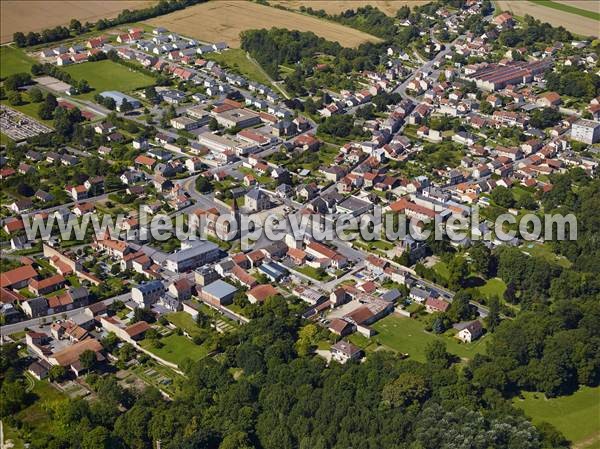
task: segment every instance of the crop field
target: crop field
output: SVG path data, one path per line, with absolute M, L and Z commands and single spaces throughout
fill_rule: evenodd
M 379 9 L 389 16 L 395 16 L 397 11 L 404 5 L 411 7 L 426 4 L 430 0 L 339 0 L 335 1 L 327 0 L 279 0 L 270 2 L 272 4 L 280 4 L 288 8 L 298 10 L 301 6 L 310 7 L 314 10 L 323 10 L 329 14 L 338 14 L 344 11 L 370 5 Z
M 581 8 L 576 5 L 572 2 L 548 0 L 530 0 L 547 7 L 573 14 L 593 19 L 600 22 L 600 3 L 596 2 L 587 2 L 589 3 L 587 8 Z M 594 4 L 597 8 L 593 9 Z
M 590 11 L 600 13 L 600 5 L 597 1 L 593 0 L 552 0 L 556 3 L 558 3 L 572 6 L 573 7 Z
M 154 26 L 161 26 L 180 34 L 193 37 L 206 42 L 216 42 L 225 41 L 232 47 L 240 47 L 240 32 L 250 29 L 258 29 L 276 27 L 302 31 L 311 31 L 325 39 L 337 42 L 346 47 L 354 47 L 367 41 L 378 42 L 378 38 L 348 27 L 316 18 L 245 1 L 223 0 L 196 5 L 164 16 L 151 19 L 145 23 Z
M 62 69 L 71 75 L 74 79 L 78 80 L 85 79 L 93 89 L 90 93 L 82 95 L 83 98 L 91 98 L 96 94 L 108 90 L 116 90 L 124 93 L 130 91 L 155 84 L 154 78 L 143 73 L 137 72 L 110 60 L 102 60 L 104 61 L 90 62 L 68 66 Z
M 88 21 L 93 22 L 101 18 L 110 18 L 115 17 L 124 9 L 134 10 L 144 8 L 156 2 L 148 0 L 113 0 L 99 1 L 95 0 L 77 1 L 19 0 L 4 0 L 0 1 L 1 33 L 0 39 L 3 44 L 12 40 L 13 33 L 20 31 L 26 33 L 30 31 L 39 31 L 61 25 L 67 25 L 71 18 L 79 19 L 82 23 Z
M 517 16 L 523 17 L 528 14 L 543 22 L 547 22 L 555 26 L 562 26 L 576 34 L 584 36 L 600 36 L 600 21 L 574 13 L 556 9 L 556 5 L 563 5 L 567 3 L 569 7 L 573 2 L 553 2 L 547 1 L 543 2 L 496 0 L 495 3 L 498 9 L 502 11 L 508 10 Z M 584 2 L 594 4 L 598 7 L 600 3 L 596 2 Z M 590 13 L 591 4 L 586 10 Z M 597 8 L 595 13 L 600 13 Z

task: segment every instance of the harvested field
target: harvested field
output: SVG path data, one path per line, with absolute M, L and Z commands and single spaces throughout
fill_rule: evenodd
M 338 42 L 345 47 L 354 47 L 367 41 L 378 42 L 378 38 L 342 25 L 303 15 L 245 1 L 223 0 L 197 5 L 163 16 L 152 19 L 144 23 L 154 26 L 162 26 L 172 31 L 208 42 L 226 41 L 231 47 L 240 47 L 239 33 L 244 30 L 277 27 L 303 31 L 311 31 L 326 39 Z
M 301 6 L 310 7 L 314 10 L 323 10 L 329 14 L 337 14 L 350 9 L 356 9 L 368 5 L 378 8 L 388 16 L 395 16 L 396 12 L 404 5 L 412 7 L 429 3 L 429 0 L 340 0 L 336 1 L 326 0 L 277 0 L 269 2 L 272 4 L 280 4 L 288 8 L 298 10 Z
M 136 10 L 155 4 L 155 0 L 113 0 L 99 1 L 95 0 L 77 1 L 19 0 L 1 0 L 0 5 L 0 24 L 1 34 L 0 39 L 3 44 L 12 40 L 13 33 L 20 31 L 26 33 L 30 31 L 39 31 L 61 25 L 67 25 L 73 17 L 83 22 L 89 21 L 93 22 L 101 18 L 110 18 L 115 17 L 124 9 Z
M 600 36 L 600 22 L 574 14 L 561 11 L 528 1 L 496 0 L 496 4 L 499 9 L 503 11 L 508 10 L 517 16 L 524 16 L 528 14 L 543 22 L 547 22 L 555 26 L 562 26 L 574 33 L 584 36 Z

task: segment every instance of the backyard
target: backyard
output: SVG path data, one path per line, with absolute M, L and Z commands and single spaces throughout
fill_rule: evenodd
M 388 348 L 401 353 L 408 353 L 410 357 L 418 361 L 425 361 L 425 349 L 427 344 L 435 340 L 440 340 L 446 343 L 449 352 L 464 359 L 471 359 L 474 355 L 485 351 L 485 337 L 469 344 L 461 342 L 452 335 L 452 330 L 442 335 L 437 335 L 425 331 L 422 323 L 415 319 L 400 317 L 396 315 L 389 315 L 376 323 L 371 327 L 379 333 L 369 340 L 356 333 L 350 338 L 354 343 L 368 350 L 376 350 L 376 344 L 383 345 L 384 349 Z
M 204 345 L 197 345 L 183 335 L 172 334 L 159 340 L 164 345 L 160 348 L 154 347 L 153 342 L 149 340 L 145 340 L 141 342 L 141 346 L 148 350 L 159 357 L 167 361 L 179 365 L 186 359 L 190 359 L 194 361 L 200 360 L 208 355 L 209 351 Z

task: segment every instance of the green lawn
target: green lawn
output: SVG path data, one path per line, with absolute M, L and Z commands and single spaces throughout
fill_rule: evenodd
M 319 281 L 326 281 L 331 280 L 331 276 L 327 274 L 319 275 L 318 270 L 312 267 L 308 266 L 302 266 L 304 267 L 299 267 L 295 269 L 297 271 L 309 277 Z
M 371 327 L 379 333 L 369 340 L 364 337 L 364 343 L 372 342 L 367 349 L 374 349 L 377 343 L 398 352 L 404 353 L 408 353 L 410 357 L 420 361 L 425 361 L 424 351 L 428 343 L 437 339 L 445 342 L 449 352 L 463 358 L 471 359 L 476 353 L 483 353 L 485 350 L 485 337 L 473 343 L 469 344 L 462 343 L 457 339 L 451 335 L 453 331 L 448 331 L 448 333 L 443 335 L 436 335 L 425 331 L 422 323 L 415 319 L 400 317 L 396 315 L 389 315 L 376 323 Z M 359 338 L 355 343 L 363 347 Z
M 46 410 L 50 404 L 67 399 L 65 395 L 52 386 L 48 381 L 38 381 L 28 377 L 34 384 L 32 392 L 37 396 L 36 401 L 28 407 L 20 411 L 16 416 L 21 420 L 27 423 L 38 430 L 45 431 L 51 431 L 53 423 L 49 414 Z
M 561 11 L 577 15 L 595 20 L 600 22 L 600 13 L 580 8 L 570 5 L 564 3 L 560 3 L 550 0 L 529 0 L 540 5 Z
M 69 66 L 62 68 L 77 80 L 85 79 L 93 89 L 92 92 L 78 96 L 78 98 L 91 98 L 98 93 L 109 90 L 115 90 L 125 93 L 155 84 L 155 79 L 143 73 L 135 71 L 117 63 L 109 60 L 102 60 L 102 61 L 83 63 Z
M 187 313 L 182 311 L 166 314 L 165 316 L 172 324 L 188 333 L 192 337 L 201 333 L 200 329 L 192 317 Z
M 570 261 L 566 258 L 562 256 L 557 255 L 550 249 L 548 245 L 537 243 L 531 242 L 533 243 L 527 243 L 520 248 L 524 252 L 534 257 L 539 257 L 547 260 L 548 262 L 557 264 L 564 268 L 568 268 L 572 265 Z
M 575 444 L 585 441 L 590 443 L 579 446 L 583 448 L 600 447 L 600 387 L 582 387 L 572 395 L 550 399 L 546 399 L 543 393 L 535 393 L 527 392 L 523 394 L 525 399 L 514 398 L 513 404 L 524 411 L 526 415 L 532 419 L 534 423 L 545 421 L 553 425 Z M 595 444 L 590 446 L 594 440 L 595 435 Z
M 179 365 L 187 358 L 196 361 L 201 359 L 207 356 L 208 350 L 202 345 L 196 345 L 191 340 L 186 337 L 175 334 L 170 335 L 159 340 L 165 345 L 160 348 L 153 347 L 152 342 L 148 340 L 141 341 L 142 348 L 143 347 L 161 358 L 165 360 Z
M 449 278 L 450 274 L 448 267 L 448 266 L 445 262 L 439 261 L 441 262 L 437 262 L 432 268 L 438 275 L 447 280 Z
M 479 290 L 482 295 L 488 298 L 493 297 L 491 296 L 496 296 L 501 299 L 506 289 L 506 284 L 502 279 L 498 278 L 494 278 L 488 280 L 483 286 L 479 287 Z
M 8 145 L 11 141 L 12 143 L 12 139 L 11 139 L 6 135 L 2 133 L 0 133 L 0 144 L 4 145 Z
M 0 46 L 0 78 L 3 79 L 13 74 L 22 72 L 29 73 L 30 69 L 34 62 L 30 57 L 26 55 L 24 51 L 15 47 L 9 46 Z
M 270 85 L 270 82 L 265 73 L 259 65 L 246 57 L 246 52 L 241 49 L 230 49 L 220 53 L 214 53 L 206 55 L 206 59 L 212 60 L 249 79 L 266 85 Z

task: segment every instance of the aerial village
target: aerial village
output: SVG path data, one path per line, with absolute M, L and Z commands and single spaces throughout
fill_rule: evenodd
M 462 10 L 439 9 L 430 19 L 434 27 L 420 32 L 428 58 L 390 46 L 381 57 L 380 69 L 351 74 L 357 89 L 325 90 L 310 112 L 301 113 L 282 83 L 259 83 L 215 61 L 232 50 L 226 42 L 201 42 L 163 28 L 123 26 L 120 30 L 37 50 L 32 78 L 18 87 L 21 92 L 41 91 L 46 98 L 40 104 L 61 112 L 62 126 L 33 118 L 2 102 L 2 133 L 17 143 L 2 151 L 0 177 L 9 188 L 2 196 L 2 260 L 11 266 L 0 274 L 2 339 L 22 342 L 31 361 L 28 371 L 37 379 L 47 378 L 58 365 L 73 385 L 81 375 L 109 364 L 170 396 L 173 379 L 181 374 L 186 358 L 214 357 L 224 350 L 219 338 L 249 323 L 266 303 L 280 297 L 316 331 L 311 346 L 329 363 L 363 359 L 395 338 L 394 319 L 447 340 L 461 357 L 468 357 L 487 336 L 492 293 L 502 296 L 507 287 L 501 279 L 472 276 L 481 295 L 467 297 L 467 314 L 453 313 L 456 291 L 463 287 L 454 275 L 468 277 L 459 263 L 437 255 L 429 242 L 406 237 L 398 241 L 319 241 L 290 234 L 275 243 L 262 238 L 243 251 L 239 241 L 218 240 L 219 216 L 233 212 L 259 217 L 324 214 L 361 216 L 378 206 L 387 214 L 443 221 L 453 212 L 468 217 L 473 205 L 481 207 L 481 225 L 462 241 L 449 243 L 452 252 L 468 255 L 478 236 L 488 235 L 483 252 L 504 244 L 531 252 L 543 247 L 543 242 L 525 242 L 518 237 L 507 243 L 494 238 L 493 220 L 500 210 L 516 215 L 539 209 L 540 195 L 553 190 L 552 176 L 577 167 L 588 177 L 597 175 L 600 134 L 600 96 L 584 101 L 549 89 L 548 73 L 570 66 L 598 74 L 598 57 L 587 40 L 556 42 L 542 50 L 532 47 L 508 48 L 498 36 L 521 27 L 511 13 L 483 14 L 480 0 L 468 0 Z M 23 219 L 59 217 L 65 222 L 80 222 L 88 214 L 126 214 L 122 227 L 132 238 L 124 240 L 87 233 L 83 241 L 64 241 L 55 233 L 43 239 L 28 240 Z M 140 206 L 150 216 L 156 214 L 204 216 L 209 226 L 206 241 L 150 241 L 139 230 Z M 89 91 L 95 83 L 92 71 L 82 80 L 64 74 L 103 63 L 143 76 L 142 85 L 132 89 L 115 78 L 114 87 Z M 334 128 L 342 120 L 350 123 L 354 139 L 339 139 Z M 475 17 L 489 24 L 483 33 L 470 32 L 465 25 Z M 441 28 L 452 36 L 445 44 L 434 36 Z M 54 133 L 63 133 L 62 143 L 50 148 Z M 501 307 L 502 317 L 511 317 L 511 304 Z M 392 348 L 411 358 L 410 347 Z M 329 70 L 325 62 L 315 70 Z

